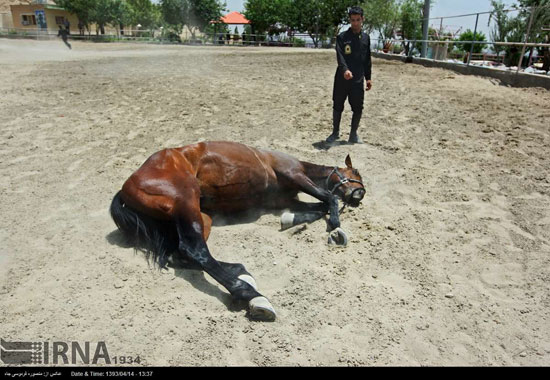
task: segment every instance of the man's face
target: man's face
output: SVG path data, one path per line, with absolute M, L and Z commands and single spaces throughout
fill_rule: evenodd
M 357 33 L 362 30 L 363 16 L 357 14 L 353 14 L 351 15 L 350 16 L 350 22 L 352 30 Z

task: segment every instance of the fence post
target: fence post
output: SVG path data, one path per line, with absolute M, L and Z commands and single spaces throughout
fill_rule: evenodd
M 422 23 L 423 31 L 422 29 L 423 33 L 422 41 L 423 39 L 421 50 L 421 58 L 425 58 L 427 54 L 429 32 L 429 28 L 430 6 L 430 1 L 432 0 L 424 0 L 423 13 L 423 25 Z
M 468 55 L 467 67 L 468 65 L 469 67 L 472 54 L 473 54 L 474 44 L 476 40 L 477 29 L 478 25 L 479 17 L 479 13 L 477 13 L 476 17 L 476 21 L 474 30 L 473 39 L 471 46 L 469 56 Z
M 529 22 L 527 30 L 527 32 L 525 35 L 524 42 L 521 53 L 516 74 L 519 74 L 519 69 L 520 71 L 521 67 L 523 61 L 523 57 L 525 53 L 526 47 L 527 42 L 528 42 L 530 31 L 531 29 L 536 8 L 534 5 L 532 8 L 531 6 L 531 13 Z

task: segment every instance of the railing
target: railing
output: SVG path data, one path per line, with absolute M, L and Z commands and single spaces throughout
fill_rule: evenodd
M 495 26 L 495 18 L 491 16 L 494 12 L 483 12 L 443 17 L 433 17 L 426 19 L 420 19 L 415 22 L 415 35 L 418 34 L 424 20 L 435 21 L 437 25 L 430 25 L 436 35 L 427 40 L 423 39 L 375 39 L 375 48 L 387 52 L 402 54 L 402 49 L 395 48 L 395 45 L 409 45 L 408 55 L 412 57 L 414 49 L 418 51 L 417 55 L 426 54 L 423 58 L 437 60 L 446 60 L 449 54 L 456 56 L 460 54 L 462 59 L 460 63 L 468 65 L 479 63 L 472 62 L 474 58 L 484 54 L 487 58 L 487 53 L 474 53 L 476 45 L 488 45 L 493 47 L 493 51 L 498 53 L 497 58 L 490 61 L 501 63 L 505 62 L 508 66 L 507 70 L 515 70 L 518 74 L 523 67 L 530 67 L 532 63 L 536 63 L 540 58 L 530 54 L 528 63 L 524 60 L 528 49 L 533 50 L 537 48 L 544 50 L 548 53 L 550 47 L 550 43 L 536 43 L 529 40 L 533 31 L 533 19 L 544 9 L 550 7 L 550 5 L 538 6 L 522 9 L 514 8 L 501 10 L 507 15 L 512 12 L 524 12 L 527 16 L 527 23 L 524 30 L 519 32 L 523 35 L 522 41 L 499 42 L 489 41 L 459 41 L 455 39 L 460 33 L 464 31 L 465 25 L 471 24 L 474 36 L 481 31 L 481 25 Z M 504 58 L 500 53 L 502 47 L 511 47 L 515 47 L 509 56 Z M 469 49 L 462 49 L 461 53 L 454 51 L 453 46 L 469 45 Z M 527 70 L 539 74 L 548 74 L 537 67 Z M 460 26 L 448 24 L 451 18 L 455 24 L 457 19 L 462 19 Z M 391 49 L 384 49 L 388 44 L 392 44 Z M 541 31 L 546 31 L 545 27 L 541 27 Z M 416 47 L 422 43 L 422 49 Z M 382 42 L 382 49 L 379 43 Z
M 549 71 L 542 70 L 541 56 L 531 57 L 529 62 L 523 56 L 527 47 L 550 48 L 550 43 L 504 42 L 478 41 L 463 41 L 449 40 L 445 41 L 429 40 L 374 39 L 373 50 L 380 52 L 405 56 L 404 44 L 410 44 L 408 57 L 421 57 L 419 50 L 414 46 L 425 42 L 428 46 L 428 52 L 427 56 L 421 58 L 436 61 L 451 61 L 457 64 L 484 66 L 510 71 L 514 71 L 518 73 L 522 70 L 534 74 L 545 75 L 549 75 Z M 486 53 L 472 53 L 463 49 L 459 51 L 453 50 L 456 45 L 485 45 L 514 46 L 516 47 L 515 53 L 508 57 L 504 54 L 497 55 Z M 391 49 L 386 49 L 382 47 L 388 43 L 392 43 Z M 516 55 L 522 54 L 521 59 Z M 481 62 L 475 58 L 481 58 Z M 416 54 L 412 52 L 416 50 Z
M 158 29 L 147 30 L 139 29 L 127 29 L 122 31 L 110 31 L 105 34 L 100 34 L 87 32 L 81 33 L 72 30 L 68 38 L 74 40 L 82 40 L 110 42 L 139 42 L 164 44 L 173 43 L 179 43 L 196 45 L 237 46 L 269 46 L 292 47 L 314 47 L 315 45 L 309 34 L 297 33 L 290 36 L 283 35 L 271 36 L 260 34 L 247 34 L 205 33 L 197 34 L 194 38 L 190 36 L 183 38 L 174 34 Z M 58 31 L 35 28 L 0 28 L 0 37 L 16 38 L 55 39 L 58 35 Z

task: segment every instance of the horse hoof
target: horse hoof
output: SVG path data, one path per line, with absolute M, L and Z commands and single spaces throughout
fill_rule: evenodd
M 264 296 L 259 296 L 254 298 L 249 301 L 249 310 L 251 319 L 265 321 L 274 321 L 276 318 L 276 313 L 273 307 L 270 302 Z
M 252 276 L 244 274 L 241 275 L 237 278 L 249 284 L 254 290 L 258 291 L 257 285 L 254 278 Z
M 333 245 L 346 246 L 348 242 L 348 238 L 346 233 L 340 228 L 338 227 L 329 233 L 328 239 L 328 243 L 329 245 Z
M 285 212 L 281 215 L 281 230 L 285 230 L 294 226 L 294 219 L 295 213 Z

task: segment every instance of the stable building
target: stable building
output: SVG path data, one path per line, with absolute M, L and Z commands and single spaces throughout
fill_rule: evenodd
M 60 25 L 64 27 L 68 20 L 71 33 L 79 33 L 78 25 L 79 21 L 76 15 L 71 14 L 63 8 L 55 4 L 53 0 L 35 0 L 28 4 L 15 4 L 10 6 L 13 23 L 13 28 L 19 31 L 40 32 L 53 33 L 57 33 Z

